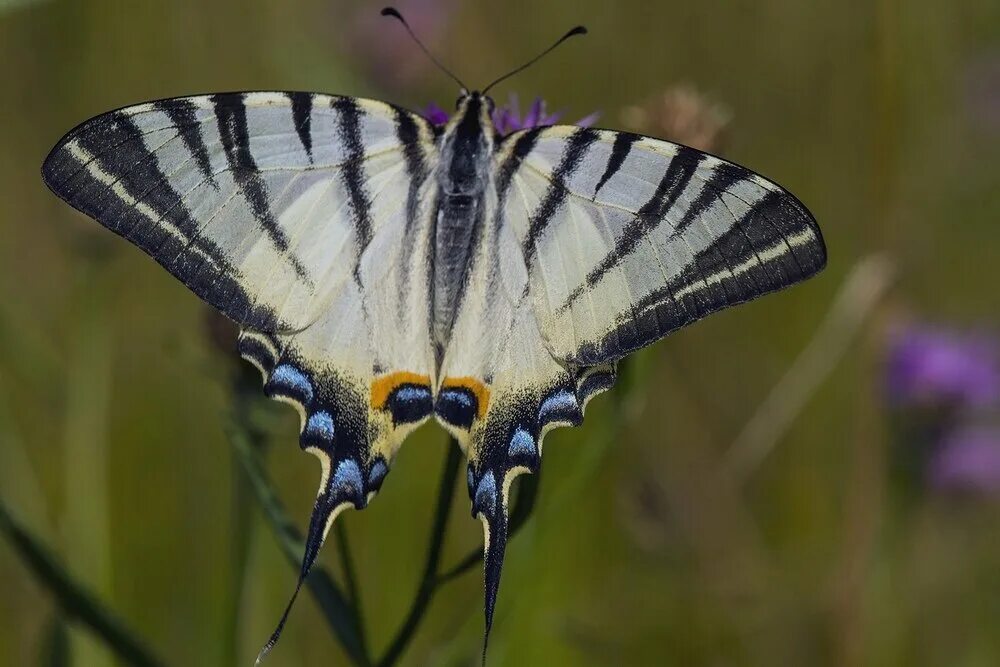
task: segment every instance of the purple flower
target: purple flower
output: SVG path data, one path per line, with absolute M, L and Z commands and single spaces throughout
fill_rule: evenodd
M 537 97 L 522 118 L 521 116 L 519 100 L 516 94 L 511 94 L 506 105 L 502 105 L 495 108 L 493 114 L 493 121 L 495 126 L 500 134 L 508 134 L 514 131 L 540 126 L 554 125 L 559 119 L 561 114 L 547 112 L 545 102 L 541 97 Z
M 982 335 L 956 332 L 941 328 L 917 326 L 901 330 L 893 336 L 889 346 L 887 366 L 887 388 L 890 399 L 897 404 L 914 403 L 924 404 L 941 403 L 954 403 L 976 406 L 988 405 L 1000 400 L 1000 359 L 997 342 Z
M 424 109 L 423 114 L 428 121 L 435 125 L 442 125 L 446 124 L 450 117 L 449 113 L 439 106 L 432 102 Z
M 973 122 L 981 129 L 995 133 L 1000 133 L 1000 50 L 993 49 L 977 55 L 966 65 L 964 74 L 965 104 L 968 114 Z
M 969 426 L 952 431 L 941 443 L 929 462 L 929 478 L 932 485 L 941 489 L 990 493 L 1000 493 L 1000 430 L 983 426 Z
M 515 131 L 535 127 L 553 125 L 561 119 L 561 113 L 548 112 L 544 100 L 539 97 L 535 99 L 525 114 L 521 115 L 519 100 L 513 93 L 505 105 L 498 106 L 493 110 L 492 119 L 498 133 L 505 135 Z M 437 105 L 432 103 L 424 110 L 424 116 L 435 125 L 442 125 L 446 123 L 450 116 L 446 111 Z M 578 126 L 587 127 L 593 124 L 598 118 L 596 111 L 573 124 Z

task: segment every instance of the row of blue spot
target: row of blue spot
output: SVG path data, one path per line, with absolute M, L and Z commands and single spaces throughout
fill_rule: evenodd
M 287 395 L 298 400 L 305 405 L 311 403 L 314 393 L 312 384 L 305 374 L 297 368 L 289 364 L 280 364 L 274 370 L 269 380 L 270 391 L 283 395 Z
M 330 482 L 329 492 L 337 499 L 351 500 L 359 507 L 366 503 L 365 494 L 366 487 L 359 464 L 354 459 L 345 459 L 338 464 Z M 306 405 L 312 402 L 314 392 L 312 384 L 306 375 L 299 369 L 287 363 L 276 366 L 270 378 L 269 386 L 272 393 L 291 397 Z M 331 414 L 325 410 L 315 412 L 310 415 L 303 430 L 303 435 L 329 442 L 333 442 L 336 432 L 334 420 Z M 384 459 L 380 458 L 373 463 L 369 472 L 367 490 L 377 492 L 389 470 Z M 406 388 L 397 393 L 397 398 L 404 400 L 422 398 L 416 394 L 411 395 Z
M 379 458 L 373 464 L 369 472 L 367 485 L 365 485 L 361 470 L 357 462 L 352 459 L 346 459 L 341 461 L 334 472 L 329 485 L 329 492 L 337 502 L 348 500 L 353 501 L 358 508 L 362 507 L 367 503 L 366 492 L 378 491 L 388 471 L 388 467 L 384 460 Z
M 566 389 L 562 389 L 544 399 L 539 409 L 538 422 L 542 425 L 557 421 L 573 423 L 581 418 L 579 403 L 574 393 Z M 487 471 L 476 486 L 473 502 L 474 512 L 482 512 L 490 514 L 495 510 L 497 500 L 496 481 L 493 471 Z M 537 456 L 536 438 L 522 426 L 513 432 L 507 451 L 508 458 Z M 475 481 L 475 474 L 471 465 L 467 471 L 469 491 L 471 495 Z
M 580 419 L 580 408 L 575 394 L 566 389 L 560 390 L 546 398 L 541 405 L 539 411 L 539 423 L 544 424 L 556 421 L 574 422 Z
M 334 422 L 332 417 L 327 411 L 319 411 L 309 416 L 304 432 L 306 435 L 316 437 L 326 441 L 333 441 L 335 433 Z
M 496 508 L 497 500 L 497 493 L 495 477 L 493 471 L 487 471 L 481 479 L 477 487 L 473 503 L 473 511 L 482 513 L 491 518 Z

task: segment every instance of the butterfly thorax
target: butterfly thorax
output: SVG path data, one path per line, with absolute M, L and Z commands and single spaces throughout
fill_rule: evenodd
M 434 249 L 433 310 L 433 338 L 439 351 L 447 344 L 458 308 L 465 294 L 475 242 L 482 228 L 493 143 L 493 128 L 490 116 L 491 100 L 474 91 L 461 99 L 456 113 L 445 129 L 439 141 L 441 159 L 436 175 L 440 192 L 436 222 Z

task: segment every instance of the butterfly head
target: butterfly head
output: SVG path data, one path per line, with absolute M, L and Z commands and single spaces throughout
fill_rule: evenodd
M 455 103 L 456 112 L 460 112 L 465 104 L 474 98 L 487 106 L 488 113 L 492 114 L 495 108 L 495 103 L 492 97 L 483 93 L 478 90 L 470 90 L 462 88 L 458 97 Z

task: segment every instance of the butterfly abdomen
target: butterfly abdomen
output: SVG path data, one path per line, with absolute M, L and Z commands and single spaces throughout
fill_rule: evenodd
M 455 116 L 446 128 L 440 140 L 441 160 L 437 174 L 440 196 L 436 220 L 434 245 L 433 316 L 433 336 L 436 344 L 442 348 L 447 344 L 457 311 L 465 294 L 474 247 L 478 238 L 484 216 L 485 206 L 484 200 L 493 146 L 493 131 L 486 100 L 476 92 L 463 99 Z
M 438 214 L 435 233 L 433 297 L 433 335 L 436 343 L 442 347 L 447 344 L 457 311 L 465 291 L 476 233 L 483 215 L 481 202 L 474 200 L 466 201 L 455 196 L 456 202 L 443 197 Z

